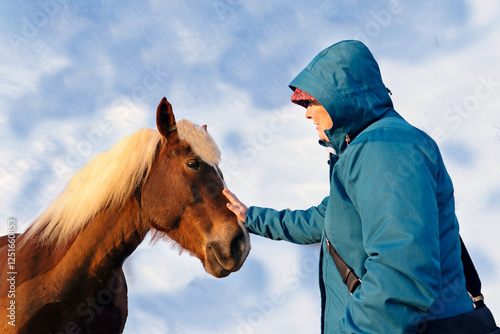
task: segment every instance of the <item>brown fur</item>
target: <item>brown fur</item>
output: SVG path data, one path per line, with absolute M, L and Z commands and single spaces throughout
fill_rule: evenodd
M 154 230 L 158 237 L 166 235 L 192 254 L 200 259 L 207 271 L 217 277 L 224 277 L 240 268 L 249 252 L 249 243 L 247 231 L 239 225 L 234 216 L 225 206 L 226 200 L 221 193 L 223 186 L 217 167 L 204 162 L 193 152 L 188 142 L 180 139 L 174 127 L 175 121 L 169 102 L 164 98 L 158 107 L 157 114 L 158 129 L 164 138 L 158 145 L 156 154 L 149 173 L 122 204 L 118 206 L 108 205 L 95 214 L 78 232 L 60 242 L 56 241 L 50 242 L 43 238 L 43 228 L 31 233 L 19 235 L 16 240 L 15 287 L 15 299 L 7 297 L 9 293 L 7 256 L 0 257 L 1 274 L 0 279 L 0 333 L 122 333 L 127 315 L 127 289 L 122 267 L 124 261 L 142 241 L 149 230 Z M 11 300 L 15 300 L 15 327 L 8 324 L 7 309 Z M 0 240 L 0 253 L 7 254 L 8 239 L 5 235 Z

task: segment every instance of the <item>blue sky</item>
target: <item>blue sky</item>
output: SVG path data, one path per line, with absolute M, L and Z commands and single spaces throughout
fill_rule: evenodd
M 316 132 L 299 107 L 291 105 L 288 83 L 322 49 L 345 38 L 364 40 L 379 61 L 385 83 L 392 90 L 396 109 L 408 120 L 433 136 L 440 146 L 456 189 L 457 211 L 463 235 L 483 279 L 484 292 L 491 309 L 500 317 L 500 266 L 498 246 L 500 207 L 500 51 L 500 1 L 306 1 L 223 0 L 207 1 L 83 1 L 71 5 L 68 0 L 18 1 L 0 3 L 0 211 L 3 220 L 16 216 L 21 231 L 62 190 L 72 174 L 123 137 L 143 127 L 155 127 L 155 109 L 163 95 L 172 103 L 177 117 L 208 124 L 209 130 L 221 147 L 223 158 L 221 166 L 230 188 L 249 205 L 299 209 L 318 204 L 328 192 L 326 153 L 316 142 Z M 252 237 L 253 249 L 243 269 L 219 281 L 204 272 L 199 261 L 165 244 L 150 245 L 146 240 L 125 264 L 129 288 L 129 317 L 125 333 L 317 333 L 319 329 L 319 296 L 315 263 L 319 252 L 316 246 L 303 247 Z

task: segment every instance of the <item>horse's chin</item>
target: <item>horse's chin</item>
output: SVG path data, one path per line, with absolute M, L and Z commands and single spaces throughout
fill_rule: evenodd
M 228 271 L 223 268 L 221 267 L 223 266 L 218 265 L 218 268 L 211 268 L 214 266 L 205 266 L 205 270 L 211 275 L 217 278 L 222 278 L 226 277 L 231 274 L 231 271 Z
M 224 268 L 218 260 L 214 253 L 215 252 L 209 251 L 211 252 L 207 252 L 206 257 L 207 259 L 204 264 L 204 267 L 207 273 L 217 278 L 221 278 L 226 277 L 233 272 L 238 270 L 239 268 L 235 270 L 228 270 Z

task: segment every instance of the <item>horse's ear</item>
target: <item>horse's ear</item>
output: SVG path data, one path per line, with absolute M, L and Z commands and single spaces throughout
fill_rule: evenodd
M 157 110 L 157 115 L 156 117 L 157 127 L 160 133 L 166 138 L 168 138 L 174 135 L 177 136 L 176 125 L 175 119 L 171 105 L 165 97 L 159 103 Z

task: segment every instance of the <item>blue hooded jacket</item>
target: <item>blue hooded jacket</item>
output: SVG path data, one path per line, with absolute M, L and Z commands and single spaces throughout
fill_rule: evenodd
M 325 132 L 330 141 L 322 144 L 332 146 L 338 154 L 330 156 L 330 194 L 319 205 L 306 210 L 284 211 L 250 206 L 246 218 L 246 226 L 251 232 L 276 240 L 285 240 L 300 244 L 321 243 L 320 284 L 322 299 L 322 333 L 416 333 L 420 321 L 450 317 L 473 310 L 473 304 L 466 290 L 462 264 L 458 222 L 455 214 L 452 182 L 446 170 L 437 145 L 428 135 L 407 123 L 393 108 L 392 102 L 381 77 L 378 65 L 365 45 L 357 41 L 343 41 L 324 50 L 289 84 L 292 89 L 298 88 L 316 98 L 329 113 L 333 122 L 333 127 Z M 351 296 L 326 248 L 325 233 L 336 250 L 362 280 L 361 284 Z M 346 134 L 352 140 L 348 146 L 345 140 Z

